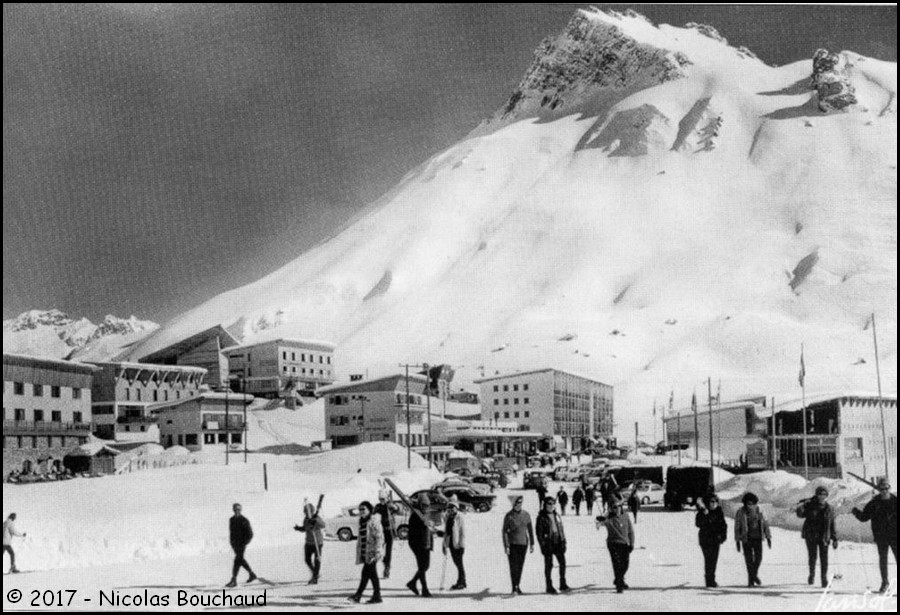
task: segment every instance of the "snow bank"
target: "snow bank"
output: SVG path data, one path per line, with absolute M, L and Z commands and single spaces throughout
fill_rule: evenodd
M 272 409 L 264 409 L 268 402 L 266 399 L 259 407 L 250 406 L 247 416 L 248 422 L 248 446 L 251 451 L 291 444 L 300 444 L 308 447 L 312 442 L 325 439 L 324 399 L 319 399 L 293 410 L 288 409 L 282 405 Z
M 398 468 L 407 468 L 407 449 L 391 442 L 378 442 L 376 443 L 366 443 L 356 446 L 316 454 L 297 460 L 297 465 L 301 472 L 336 474 L 357 472 L 372 473 L 391 472 Z M 411 459 L 411 466 L 415 469 L 428 469 L 428 462 L 421 456 L 412 452 Z

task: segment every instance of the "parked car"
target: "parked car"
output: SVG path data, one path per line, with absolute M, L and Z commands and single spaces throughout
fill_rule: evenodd
M 504 488 L 508 485 L 508 480 L 505 474 L 500 472 L 485 472 L 472 478 L 472 485 L 482 484 L 489 485 L 492 491 L 497 487 Z
M 582 468 L 574 467 L 566 467 L 562 466 L 556 468 L 552 474 L 553 481 L 564 482 L 574 482 L 579 480 L 583 470 Z
M 334 536 L 339 540 L 345 542 L 354 540 L 357 536 L 359 525 L 359 511 L 357 507 L 345 507 L 338 516 L 330 518 L 325 521 L 326 525 L 325 532 L 327 536 Z M 406 540 L 408 536 L 409 511 L 402 504 L 395 502 L 392 504 L 394 512 L 393 518 L 394 522 L 394 530 L 397 537 L 402 540 Z
M 714 487 L 712 467 L 696 466 L 681 467 L 677 466 L 669 466 L 666 477 L 666 489 L 664 499 L 665 506 L 674 510 L 681 510 L 685 504 L 693 505 Z
M 525 471 L 523 481 L 523 488 L 528 489 L 536 489 L 539 481 L 546 477 L 550 479 L 553 468 L 531 468 Z
M 432 489 L 424 489 L 416 492 L 410 495 L 409 499 L 415 504 L 422 493 L 428 493 L 430 502 L 428 517 L 430 522 L 437 528 L 441 529 L 443 526 L 444 515 L 447 509 L 448 497 L 443 495 L 440 491 Z M 470 503 L 459 501 L 459 510 L 462 512 L 473 512 L 474 509 Z
M 438 489 L 441 494 L 448 498 L 455 495 L 460 503 L 466 503 L 472 506 L 478 512 L 489 512 L 493 507 L 497 497 L 489 492 L 485 493 L 479 489 L 475 489 L 474 486 L 445 486 Z
M 433 490 L 441 490 L 452 487 L 470 488 L 478 492 L 485 494 L 491 494 L 491 489 L 489 484 L 475 482 L 474 479 L 461 479 L 454 477 L 449 477 L 438 483 L 435 483 L 432 487 Z
M 665 490 L 661 485 L 650 482 L 640 481 L 637 491 L 640 503 L 643 505 L 654 504 L 660 504 L 664 503 L 664 498 Z M 630 495 L 632 491 L 632 484 L 630 483 L 622 486 L 619 490 L 620 495 L 627 499 Z

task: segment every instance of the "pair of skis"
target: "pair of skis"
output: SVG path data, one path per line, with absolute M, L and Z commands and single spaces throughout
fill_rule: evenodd
M 318 517 L 320 513 L 324 498 L 324 494 L 320 494 L 318 499 L 313 517 Z M 320 547 L 317 540 L 314 539 L 314 544 L 316 549 L 317 559 L 321 560 L 321 552 Z M 304 498 L 303 507 L 305 513 L 306 506 L 308 502 L 308 499 Z
M 426 528 L 431 532 L 436 534 L 437 530 L 422 512 L 418 509 L 401 489 L 389 478 L 382 479 L 397 495 L 405 506 L 422 521 Z M 442 564 L 440 587 L 441 592 L 445 589 L 446 574 L 447 566 L 447 557 L 444 553 Z

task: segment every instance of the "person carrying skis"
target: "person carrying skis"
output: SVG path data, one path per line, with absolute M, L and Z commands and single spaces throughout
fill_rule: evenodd
M 523 594 L 520 587 L 522 573 L 527 552 L 534 552 L 534 531 L 530 515 L 523 508 L 523 496 L 517 496 L 514 500 L 512 509 L 505 515 L 502 528 L 502 536 L 505 552 L 508 558 L 512 585 L 512 594 Z
M 389 579 L 391 566 L 394 537 L 394 516 L 398 509 L 390 500 L 390 494 L 386 489 L 380 489 L 378 495 L 379 503 L 375 505 L 375 511 L 381 520 L 385 548 L 383 562 L 384 566 L 383 579 Z
M 727 523 L 717 495 L 713 493 L 707 495 L 698 502 L 698 509 L 695 519 L 695 525 L 699 529 L 698 533 L 699 543 L 704 557 L 705 583 L 706 588 L 714 588 L 718 587 L 716 580 L 716 571 L 720 548 L 727 538 Z
M 587 514 L 590 515 L 592 514 L 594 502 L 596 498 L 596 493 L 595 488 L 593 484 L 589 483 L 585 491 L 585 502 L 587 510 Z
M 431 502 L 427 493 L 422 493 L 418 498 L 416 509 L 411 511 L 409 523 L 408 543 L 416 559 L 417 571 L 414 576 L 406 585 L 415 595 L 420 595 L 416 584 L 421 581 L 421 596 L 426 597 L 432 596 L 428 588 L 426 575 L 430 565 L 430 558 L 433 547 L 433 539 L 432 530 L 423 519 L 427 517 Z
M 580 516 L 580 507 L 584 498 L 584 491 L 582 485 L 579 484 L 573 493 L 572 498 L 573 503 L 576 512 L 576 516 Z
M 742 498 L 743 505 L 735 514 L 735 539 L 738 552 L 743 552 L 748 575 L 748 587 L 762 586 L 758 574 L 763 555 L 762 544 L 764 537 L 770 550 L 771 548 L 771 535 L 768 523 L 763 512 L 758 505 L 758 498 L 753 492 L 746 492 Z
M 555 500 L 551 497 L 547 497 L 535 523 L 535 533 L 544 558 L 545 570 L 546 593 L 555 595 L 559 592 L 553 587 L 552 578 L 553 561 L 554 556 L 559 564 L 560 576 L 559 591 L 569 591 L 570 589 L 566 582 L 566 560 L 565 556 L 567 545 L 564 529 L 561 518 L 555 510 Z
M 9 553 L 11 562 L 10 573 L 20 573 L 19 569 L 15 566 L 15 553 L 12 547 L 12 541 L 13 537 L 25 537 L 27 533 L 18 531 L 15 525 L 15 521 L 17 517 L 16 513 L 10 513 L 8 517 L 3 524 L 3 549 L 4 553 Z
M 257 577 L 244 557 L 244 553 L 247 546 L 253 537 L 253 533 L 249 520 L 242 515 L 242 507 L 238 502 L 233 505 L 233 515 L 229 520 L 230 542 L 231 546 L 235 554 L 233 565 L 231 580 L 226 584 L 226 587 L 235 587 L 237 575 L 241 567 L 245 568 L 249 574 L 247 583 L 254 581 Z
M 457 570 L 457 582 L 449 589 L 454 590 L 461 590 L 466 588 L 466 576 L 463 559 L 465 548 L 465 525 L 464 516 L 459 513 L 459 505 L 457 496 L 453 494 L 448 502 L 447 515 L 445 523 L 442 550 L 444 557 L 449 553 Z
M 356 556 L 356 564 L 362 566 L 360 583 L 356 592 L 349 598 L 354 602 L 359 603 L 368 583 L 371 581 L 373 589 L 373 595 L 366 603 L 373 604 L 382 603 L 380 587 L 377 570 L 377 562 L 381 559 L 384 542 L 382 524 L 371 503 L 363 500 L 358 507 L 360 515 Z
M 569 500 L 569 496 L 561 485 L 559 490 L 556 497 L 560 507 L 560 514 L 564 516 L 566 514 L 566 510 Z
M 322 550 L 324 543 L 323 529 L 327 526 L 318 514 L 315 506 L 311 503 L 305 503 L 304 508 L 304 520 L 302 526 L 295 525 L 294 530 L 305 533 L 304 560 L 312 574 L 309 583 L 311 585 L 317 584 L 321 565 Z
M 608 501 L 608 516 L 605 517 L 601 515 L 596 517 L 596 527 L 599 531 L 601 526 L 607 527 L 607 545 L 610 555 L 615 578 L 614 583 L 618 594 L 629 588 L 624 579 L 630 564 L 630 555 L 634 548 L 635 540 L 634 528 L 630 518 L 624 511 L 624 503 L 618 493 L 613 492 Z
M 836 550 L 838 546 L 835 519 L 836 515 L 834 510 L 827 501 L 828 491 L 824 486 L 820 486 L 816 489 L 814 497 L 801 503 L 796 510 L 797 516 L 804 519 L 801 534 L 807 545 L 809 570 L 808 585 L 814 584 L 817 555 L 821 563 L 821 584 L 823 588 L 828 588 L 828 548 L 830 543 Z
M 890 586 L 888 575 L 888 550 L 892 550 L 896 563 L 897 553 L 897 497 L 890 492 L 891 486 L 887 478 L 880 478 L 876 485 L 878 493 L 863 509 L 853 508 L 852 512 L 856 519 L 862 522 L 871 521 L 871 528 L 878 552 L 879 560 L 879 565 L 882 581 L 879 593 L 886 593 Z

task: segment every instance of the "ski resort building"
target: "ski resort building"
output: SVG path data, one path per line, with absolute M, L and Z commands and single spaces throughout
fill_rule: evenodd
M 194 397 L 200 394 L 200 388 L 207 370 L 199 367 L 120 362 L 95 363 L 99 368 L 94 377 L 92 385 L 92 413 L 94 421 L 94 432 L 98 437 L 120 441 L 160 441 L 156 417 L 149 411 L 162 405 Z
M 155 409 L 153 413 L 159 425 L 159 443 L 168 448 L 176 445 L 182 446 L 193 452 L 201 450 L 206 446 L 219 444 L 242 445 L 246 437 L 245 409 L 253 401 L 253 396 L 225 391 L 205 393 Z
M 552 447 L 573 450 L 581 449 L 589 439 L 613 436 L 613 387 L 593 379 L 566 371 L 550 368 L 490 377 L 474 381 L 480 385 L 481 414 L 483 420 L 506 421 L 518 421 L 522 431 L 540 433 L 553 441 Z
M 64 456 L 89 440 L 91 432 L 92 381 L 97 368 L 91 365 L 67 361 L 46 359 L 3 353 L 3 401 L 4 409 L 3 432 L 3 473 L 4 479 L 13 471 L 26 474 L 54 469 L 61 470 Z
M 335 379 L 333 361 L 334 345 L 326 342 L 282 338 L 265 342 L 228 348 L 224 352 L 228 359 L 232 390 L 248 393 L 261 397 L 293 399 L 295 395 L 313 395 L 318 388 L 333 383 Z
M 214 390 L 224 389 L 228 383 L 228 358 L 222 353 L 225 349 L 239 345 L 239 341 L 224 328 L 220 324 L 193 335 L 164 348 L 139 358 L 138 362 L 162 365 L 178 365 L 198 367 L 207 371 L 202 383 Z

